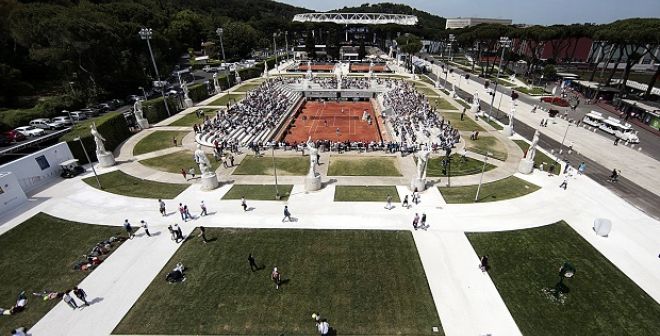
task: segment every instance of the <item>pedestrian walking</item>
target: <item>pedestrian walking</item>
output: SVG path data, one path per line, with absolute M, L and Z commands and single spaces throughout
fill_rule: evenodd
M 179 203 L 179 207 L 178 209 L 180 213 L 181 217 L 181 219 L 184 221 L 186 221 L 185 211 L 184 207 L 182 203 Z
M 286 220 L 290 221 L 289 222 L 293 221 L 291 219 L 291 214 L 288 208 L 288 206 L 285 206 L 284 209 L 284 218 L 282 220 L 283 223 Z
M 578 167 L 578 173 L 579 175 L 583 175 L 586 169 L 586 164 L 585 162 L 581 162 Z
M 163 199 L 158 199 L 159 205 L 159 210 L 162 216 L 166 216 L 166 209 L 164 201 L 161 200 Z
M 191 177 L 191 179 L 194 179 L 195 178 L 195 174 L 196 174 L 195 170 L 192 166 L 188 171 L 188 175 L 192 176 Z
M 182 167 L 180 172 L 186 181 L 188 180 L 187 175 L 187 173 L 184 168 L 183 169 Z
M 171 236 L 171 240 L 175 240 L 176 238 L 176 234 L 174 230 L 171 225 L 167 225 L 169 226 L 167 227 L 169 232 Z
M 421 217 L 421 225 L 420 227 L 425 230 L 429 227 L 426 224 L 426 215 L 424 212 Z
M 175 237 L 175 242 L 178 243 L 184 240 L 181 228 L 177 225 L 179 224 L 175 224 L 173 228 L 176 238 Z
M 190 213 L 189 209 L 186 204 L 185 206 L 184 204 L 184 213 L 186 218 L 186 222 L 189 219 L 193 219 L 193 217 Z
M 250 253 L 248 257 L 248 261 L 252 272 L 258 270 L 258 267 L 256 263 L 255 259 L 251 253 Z
M 620 140 L 618 137 L 615 137 L 614 144 L 613 142 L 614 146 L 617 146 Z
M 78 308 L 78 306 L 74 299 L 69 295 L 69 292 L 65 292 L 62 298 L 63 298 L 63 301 L 69 305 L 72 309 L 74 309 Z
M 200 232 L 198 236 L 199 237 L 201 238 L 202 242 L 206 244 L 208 241 L 205 234 L 205 227 L 201 226 L 199 228 Z
M 565 191 L 567 188 L 568 177 L 566 177 L 568 176 L 564 177 L 563 181 L 560 185 L 559 187 L 564 189 Z
M 129 239 L 131 239 L 135 236 L 134 235 L 131 224 L 129 223 L 128 219 L 125 219 L 124 225 L 123 223 L 124 228 L 128 234 L 129 235 Z
M 415 213 L 415 214 L 412 224 L 414 229 L 417 230 L 418 228 L 419 221 L 420 219 L 418 213 Z
M 200 216 L 206 216 L 208 215 L 206 206 L 203 200 L 202 200 L 200 204 L 201 212 Z
M 464 116 L 466 112 L 466 109 L 465 106 L 460 116 L 460 120 L 462 121 L 464 120 Z
M 402 207 L 409 208 L 409 206 L 408 195 L 406 195 L 405 194 L 404 199 L 402 203 Z
M 83 302 L 85 306 L 89 306 L 89 304 L 86 298 L 87 298 L 87 294 L 83 289 L 78 287 L 74 287 L 73 292 L 75 296 Z
M 150 233 L 148 229 L 147 223 L 143 220 L 141 220 L 141 226 L 144 230 L 146 235 L 149 237 L 151 237 Z
M 245 196 L 242 196 L 241 199 L 241 206 L 242 206 L 244 211 L 247 211 L 247 207 L 248 209 L 246 202 Z
M 174 137 L 172 138 L 173 146 L 176 147 L 177 147 L 177 141 L 176 137 Z
M 393 208 L 392 203 L 392 199 L 391 195 L 388 194 L 386 200 L 386 204 L 385 208 L 389 210 L 391 210 Z
M 277 267 L 274 267 L 274 268 L 271 274 L 271 278 L 275 283 L 276 290 L 277 288 L 278 290 L 281 284 L 281 273 L 279 272 Z

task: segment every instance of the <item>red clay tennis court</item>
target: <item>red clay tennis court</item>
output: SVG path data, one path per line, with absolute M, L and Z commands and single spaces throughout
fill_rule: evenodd
M 353 72 L 368 72 L 369 70 L 370 65 L 366 63 L 352 63 L 350 67 L 350 71 Z M 373 73 L 374 72 L 389 72 L 389 70 L 387 66 L 382 64 L 375 64 L 372 68 Z
M 333 64 L 311 64 L 311 70 L 314 71 L 318 71 L 329 72 L 333 71 L 335 65 Z M 308 68 L 307 64 L 300 64 L 298 67 L 298 71 L 306 71 L 309 69 Z
M 291 143 L 296 142 L 305 142 L 310 135 L 313 140 L 350 141 L 381 141 L 379 130 L 371 102 L 341 102 L 331 101 L 325 102 L 308 101 L 302 107 L 296 117 L 295 121 L 285 136 L 284 141 Z M 367 109 L 372 121 L 371 125 L 366 121 L 362 121 L 362 114 Z

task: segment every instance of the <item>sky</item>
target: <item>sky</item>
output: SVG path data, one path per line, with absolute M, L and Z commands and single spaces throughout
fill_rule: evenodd
M 379 1 L 357 0 L 274 0 L 281 2 L 317 11 L 324 11 L 343 8 L 345 6 L 358 6 L 364 3 L 390 2 L 407 4 L 412 7 L 437 15 L 445 17 L 482 17 L 512 19 L 514 23 L 551 25 L 558 24 L 584 23 L 588 22 L 600 24 L 607 23 L 620 19 L 636 17 L 660 17 L 660 0 L 397 0 Z

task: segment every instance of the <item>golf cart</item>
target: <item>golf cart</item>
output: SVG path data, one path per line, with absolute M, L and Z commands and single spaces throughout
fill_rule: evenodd
M 85 172 L 85 169 L 81 166 L 79 164 L 77 159 L 72 159 L 63 162 L 59 164 L 62 170 L 60 176 L 64 178 L 72 178 Z

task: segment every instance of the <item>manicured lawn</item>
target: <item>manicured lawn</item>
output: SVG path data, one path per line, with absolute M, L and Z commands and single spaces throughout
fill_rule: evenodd
M 466 150 L 468 150 L 481 155 L 485 155 L 489 152 L 493 154 L 491 157 L 502 161 L 505 161 L 507 157 L 507 153 L 506 148 L 496 137 L 490 136 L 479 135 L 479 138 L 476 140 L 472 140 L 468 137 L 465 137 L 466 145 Z
M 472 158 L 467 157 L 463 160 L 460 155 L 456 154 L 451 155 L 450 172 L 451 176 L 461 176 L 481 173 L 483 166 L 483 162 Z M 436 177 L 447 176 L 441 172 L 443 172 L 443 167 L 442 162 L 444 157 L 430 158 L 427 167 L 427 177 Z M 493 164 L 486 163 L 485 172 L 497 168 Z
M 534 166 L 538 169 L 543 162 L 544 168 L 543 170 L 548 172 L 550 171 L 549 167 L 554 164 L 555 168 L 552 174 L 558 174 L 560 170 L 560 163 L 547 156 L 547 155 L 537 149 L 534 160 Z M 513 140 L 525 153 L 530 146 L 530 144 L 523 140 Z
M 425 85 L 416 85 L 415 89 L 426 96 L 439 96 L 439 93 L 434 90 L 434 89 L 429 87 Z
M 0 236 L 0 245 L 2 249 L 0 256 L 0 284 L 0 307 L 7 309 L 16 304 L 17 295 L 24 290 L 28 300 L 27 307 L 23 312 L 7 316 L 0 316 L 0 334 L 9 336 L 11 330 L 22 325 L 29 329 L 52 308 L 62 300 L 60 299 L 45 301 L 31 294 L 42 290 L 63 291 L 72 288 L 80 283 L 91 271 L 74 270 L 73 266 L 98 243 L 111 237 L 121 235 L 123 228 L 107 226 L 83 224 L 64 220 L 42 213 L 40 213 Z M 90 291 L 88 301 L 92 301 L 97 297 Z M 111 251 L 121 244 L 115 243 Z
M 345 157 L 331 157 L 328 173 L 329 176 L 402 176 L 397 168 L 396 159 L 391 157 L 376 158 L 372 157 L 351 158 Z
M 207 105 L 212 106 L 225 106 L 229 101 L 232 105 L 236 103 L 235 102 L 239 101 L 245 97 L 245 94 L 241 93 L 229 93 L 207 104 Z
M 141 163 L 146 166 L 162 171 L 173 173 L 180 173 L 182 168 L 186 170 L 187 173 L 190 168 L 195 168 L 196 174 L 201 174 L 198 164 L 196 164 L 193 158 L 194 154 L 192 151 L 180 151 L 174 153 L 139 161 Z M 218 169 L 221 164 L 219 161 L 215 161 L 212 155 L 207 154 L 212 166 L 211 170 L 214 171 Z M 183 176 L 181 176 L 182 180 L 183 182 Z
M 433 97 L 428 99 L 431 106 L 437 109 L 444 110 L 458 110 L 458 109 L 446 100 L 442 98 L 437 98 Z
M 491 202 L 505 200 L 523 196 L 541 189 L 537 186 L 514 176 L 511 176 L 504 179 L 488 183 L 483 183 L 480 190 L 478 202 Z M 479 185 L 468 185 L 470 186 L 449 187 L 437 187 L 448 204 L 474 203 L 476 192 Z
M 243 84 L 238 87 L 233 91 L 231 92 L 246 92 L 254 89 L 260 86 L 262 84 L 260 83 L 245 83 L 247 84 Z
M 472 108 L 471 107 L 470 104 L 469 104 L 462 100 L 458 100 L 458 99 L 455 101 L 464 107 L 468 109 Z M 449 95 L 449 92 L 445 91 L 446 94 Z
M 173 143 L 172 139 L 176 137 L 178 143 L 181 143 L 181 140 L 190 132 L 182 131 L 155 131 L 145 137 L 136 144 L 133 150 L 133 155 L 139 155 L 163 149 L 173 147 Z
M 276 194 L 278 190 L 280 195 L 280 200 L 285 201 L 289 199 L 293 185 L 286 185 L 278 184 L 277 191 L 274 184 L 270 185 L 244 185 L 234 184 L 230 190 L 221 199 L 230 200 L 240 199 L 244 196 L 248 200 L 276 200 Z
M 397 204 L 400 200 L 397 190 L 395 186 L 336 186 L 334 197 L 334 201 L 342 201 L 359 202 L 363 201 L 368 202 L 385 202 L 389 194 L 392 198 L 392 202 Z
M 140 179 L 117 170 L 106 174 L 99 175 L 99 179 L 101 183 L 102 190 L 108 192 L 126 196 L 145 198 L 164 199 L 172 199 L 189 187 L 189 184 L 177 184 L 157 182 L 153 181 Z M 84 182 L 95 188 L 98 188 L 95 177 L 93 176 L 83 179 Z
M 176 126 L 191 127 L 195 124 L 202 124 L 204 120 L 204 117 L 198 118 L 195 112 L 184 115 L 185 116 L 171 123 L 169 126 Z M 204 112 L 204 116 L 208 116 L 212 118 L 215 116 L 217 109 L 200 109 Z
M 530 95 L 543 95 L 548 93 L 542 88 L 540 87 L 533 87 L 530 89 L 525 88 L 527 87 L 522 87 L 520 86 L 515 88 L 512 90 Z
M 467 236 L 478 255 L 488 255 L 492 267 L 489 274 L 523 335 L 655 335 L 660 328 L 660 305 L 563 221 L 555 224 L 531 229 L 490 233 L 468 233 Z M 569 288 L 562 304 L 541 290 L 553 287 L 559 281 L 558 270 L 566 260 L 576 268 L 575 276 L 562 282 Z
M 452 126 L 462 131 L 467 131 L 471 132 L 477 130 L 481 132 L 485 130 L 479 125 L 470 117 L 466 114 L 463 121 L 460 120 L 461 113 L 453 112 L 448 112 L 446 113 L 440 113 L 446 121 L 450 121 Z
M 258 157 L 250 155 L 244 158 L 234 172 L 235 175 L 274 175 L 273 164 L 273 159 L 269 156 L 264 156 Z M 275 157 L 275 163 L 278 175 L 306 175 L 309 171 L 309 156 L 303 157 Z
M 503 126 L 502 126 L 496 122 L 492 119 L 490 119 L 487 117 L 485 117 L 484 120 L 494 128 L 497 130 L 502 130 L 503 128 Z
M 421 75 L 420 77 L 421 81 L 422 81 L 429 84 L 433 86 L 435 86 L 435 82 L 428 77 L 424 75 Z
M 113 332 L 119 334 L 156 334 L 179 335 L 208 334 L 223 335 L 317 335 L 311 314 L 317 310 L 340 335 L 443 335 L 432 331 L 432 327 L 441 325 L 411 233 L 406 231 L 342 230 L 230 229 L 206 228 L 207 238 L 216 240 L 204 245 L 196 239 L 183 244 Z M 180 261 L 188 268 L 186 282 L 170 285 L 164 281 L 165 275 Z M 275 265 L 282 274 L 283 284 L 279 290 L 275 289 L 270 273 Z M 252 273 L 246 259 L 249 253 L 253 254 L 260 269 Z M 295 207 L 291 212 L 296 216 Z

